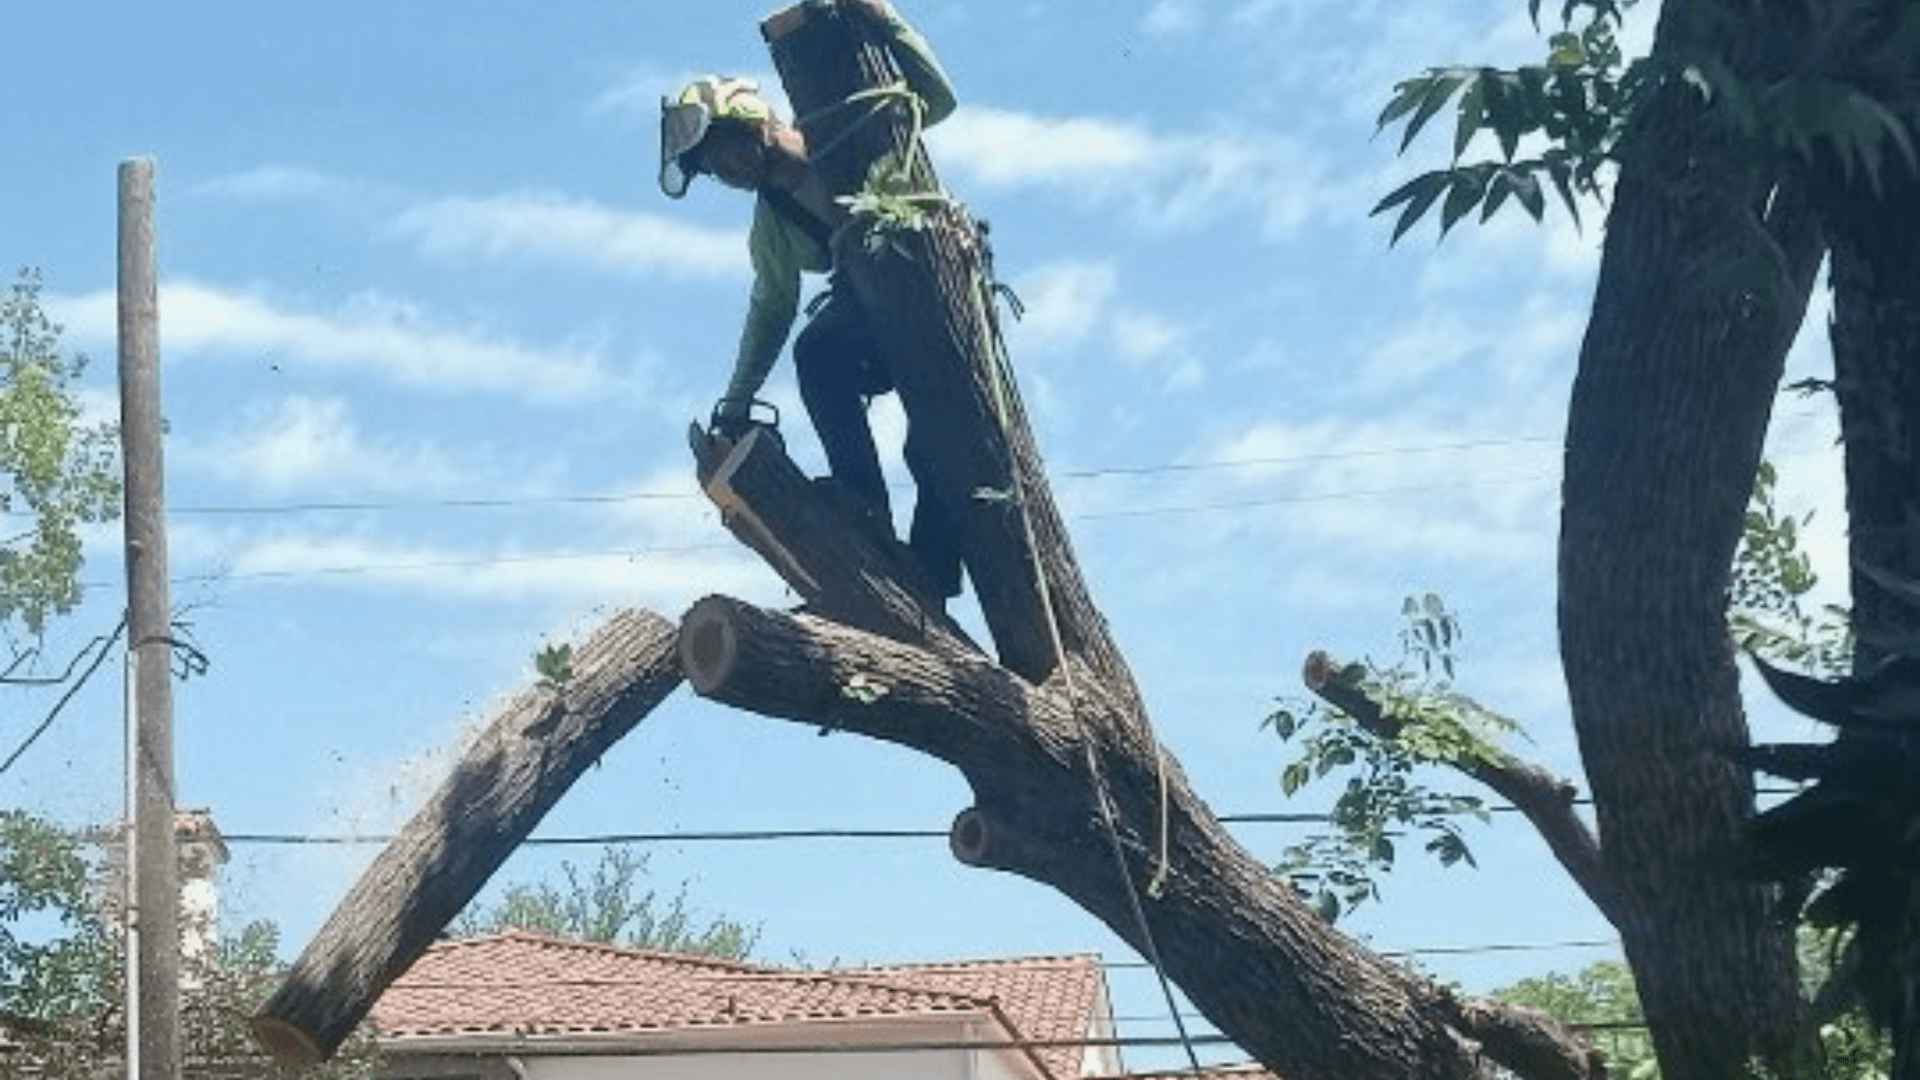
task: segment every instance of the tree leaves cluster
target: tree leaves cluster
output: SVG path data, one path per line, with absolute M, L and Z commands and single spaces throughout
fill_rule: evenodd
M 1484 222 L 1512 199 L 1537 221 L 1544 217 L 1546 188 L 1550 185 L 1575 221 L 1579 222 L 1578 196 L 1599 194 L 1601 168 L 1615 158 L 1628 118 L 1649 88 L 1651 73 L 1644 60 L 1625 65 L 1616 33 L 1624 13 L 1620 4 L 1568 4 L 1562 15 L 1569 28 L 1550 36 L 1545 61 L 1512 69 L 1454 66 L 1435 68 L 1401 82 L 1376 122 L 1379 130 L 1405 122 L 1399 149 L 1404 152 L 1430 121 L 1458 96 L 1450 165 L 1420 174 L 1390 193 L 1373 208 L 1374 215 L 1401 208 L 1392 236 L 1396 242 L 1439 202 L 1442 236 L 1477 206 Z M 1468 161 L 1466 154 L 1482 132 L 1492 135 L 1500 151 L 1499 159 Z M 1572 28 L 1575 9 L 1590 7 L 1583 26 Z M 1539 151 L 1522 157 L 1523 144 Z M 1537 25 L 1539 2 L 1530 5 Z
M 700 920 L 690 905 L 685 884 L 669 896 L 643 886 L 648 861 L 645 855 L 612 844 L 602 849 L 598 863 L 585 874 L 569 860 L 561 863 L 562 884 L 545 881 L 509 885 L 497 900 L 468 908 L 451 924 L 450 933 L 462 938 L 509 929 L 522 929 L 560 938 L 589 941 L 657 951 L 700 954 L 735 960 L 746 959 L 757 943 L 761 929 L 726 918 Z
M 1392 731 L 1371 730 L 1326 702 L 1283 699 L 1261 724 L 1300 750 L 1281 770 L 1281 793 L 1291 800 L 1315 781 L 1336 774 L 1345 784 L 1328 813 L 1329 831 L 1315 832 L 1284 849 L 1276 867 L 1331 920 L 1380 895 L 1379 880 L 1396 863 L 1396 839 L 1410 832 L 1424 838 L 1422 846 L 1445 866 L 1476 866 L 1466 830 L 1469 819 L 1489 820 L 1484 798 L 1430 782 L 1436 771 L 1493 760 L 1498 740 L 1520 731 L 1515 722 L 1454 688 L 1462 630 L 1457 616 L 1432 593 L 1402 602 L 1399 657 L 1385 666 L 1369 660 L 1348 665 L 1335 677 L 1378 704 Z M 1836 605 L 1813 606 L 1811 595 L 1820 580 L 1799 540 L 1814 511 L 1791 514 L 1779 508 L 1776 468 L 1764 461 L 1756 478 L 1736 562 L 1727 622 L 1738 644 L 1763 660 L 1829 674 L 1843 669 L 1852 650 L 1847 609 Z
M 1369 730 L 1343 711 L 1321 701 L 1282 700 L 1261 725 L 1300 749 L 1281 772 L 1282 793 L 1292 799 L 1312 782 L 1340 772 L 1346 781 L 1328 814 L 1329 830 L 1313 833 L 1285 849 L 1276 867 L 1331 921 L 1379 894 L 1378 877 L 1393 867 L 1398 851 L 1395 841 L 1409 833 L 1422 837 L 1422 848 L 1446 866 L 1475 863 L 1463 826 L 1469 816 L 1485 820 L 1487 811 L 1480 795 L 1431 788 L 1426 779 L 1433 768 L 1489 759 L 1496 740 L 1517 730 L 1517 725 L 1453 688 L 1461 624 L 1438 596 L 1430 594 L 1403 602 L 1399 657 L 1387 665 L 1368 661 L 1350 664 L 1335 677 L 1376 702 L 1395 729 L 1391 738 Z
M 1525 978 L 1492 991 L 1494 996 L 1510 1003 L 1534 1008 L 1587 1029 L 1606 1058 L 1612 1075 L 1623 1080 L 1659 1080 L 1661 1073 L 1641 1009 L 1632 970 L 1622 961 L 1603 959 L 1570 974 L 1559 972 Z M 1804 1076 L 1835 1080 L 1879 1080 L 1889 1075 L 1892 1054 L 1887 1039 L 1876 1031 L 1861 1010 L 1854 1009 L 1818 1016 L 1803 1050 Z M 1810 995 L 1826 984 L 1834 969 L 1834 960 L 1843 955 L 1844 936 L 1828 931 L 1804 926 L 1796 937 L 1803 975 Z
M 43 1080 L 92 1080 L 115 1072 L 123 1058 L 125 1042 L 123 937 L 100 901 L 102 874 L 80 837 L 25 811 L 0 811 L 0 1074 Z M 206 956 L 182 958 L 181 1043 L 189 1076 L 202 1080 L 293 1080 L 296 1071 L 274 1065 L 252 1042 L 245 1022 L 254 1004 L 278 982 L 277 932 L 270 923 L 258 922 L 221 941 Z M 370 1080 L 380 1072 L 372 1031 L 363 1028 L 325 1068 L 297 1073 L 304 1080 Z
M 1512 201 L 1540 222 L 1549 186 L 1578 225 L 1580 197 L 1603 195 L 1605 170 L 1635 152 L 1636 120 L 1659 89 L 1678 83 L 1692 88 L 1709 107 L 1705 115 L 1720 137 L 1760 158 L 1811 161 L 1827 150 L 1850 182 L 1860 174 L 1877 193 L 1890 155 L 1908 170 L 1920 168 L 1920 155 L 1899 113 L 1903 106 L 1842 68 L 1827 69 L 1822 48 L 1809 49 L 1811 61 L 1766 79 L 1742 79 L 1714 49 L 1682 47 L 1626 62 L 1617 34 L 1632 0 L 1572 0 L 1561 9 L 1563 29 L 1549 35 L 1543 61 L 1513 68 L 1450 66 L 1434 68 L 1401 82 L 1376 121 L 1378 131 L 1402 124 L 1401 152 L 1451 103 L 1455 104 L 1451 160 L 1446 167 L 1422 172 L 1383 197 L 1371 213 L 1399 210 L 1391 238 L 1397 241 L 1438 204 L 1441 236 L 1476 209 L 1484 222 Z M 1837 35 L 1854 24 L 1869 0 L 1821 5 L 1807 33 Z M 1920 9 L 1909 8 L 1885 33 L 1880 48 L 1892 56 L 1920 49 Z M 1708 42 L 1730 38 L 1732 27 L 1704 25 L 1687 35 Z M 1498 157 L 1468 158 L 1469 151 L 1483 132 L 1498 146 Z M 1531 0 L 1529 9 L 1538 26 L 1541 3 Z
M 118 513 L 120 491 L 114 425 L 86 422 L 75 388 L 88 362 L 83 355 L 62 355 L 59 340 L 62 328 L 47 317 L 41 304 L 41 275 L 23 269 L 0 300 L 0 515 L 24 515 L 32 522 L 23 533 L 9 527 L 0 538 L 0 630 L 17 651 L 40 636 L 49 618 L 69 611 L 80 601 L 81 527 L 110 519 Z
M 1735 557 L 1728 621 L 1736 643 L 1750 653 L 1778 665 L 1789 666 L 1811 674 L 1835 674 L 1847 668 L 1854 649 L 1848 611 L 1838 604 L 1815 604 L 1812 594 L 1820 580 L 1799 540 L 1803 529 L 1813 520 L 1814 509 L 1797 514 L 1782 512 L 1776 498 L 1778 475 L 1773 463 L 1763 461 L 1757 474 L 1753 494 L 1743 522 L 1743 538 Z

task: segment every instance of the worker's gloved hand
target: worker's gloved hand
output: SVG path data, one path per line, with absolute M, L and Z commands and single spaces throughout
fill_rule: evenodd
M 711 417 L 709 429 L 712 434 L 732 440 L 738 440 L 752 426 L 750 399 L 723 398 L 716 404 Z

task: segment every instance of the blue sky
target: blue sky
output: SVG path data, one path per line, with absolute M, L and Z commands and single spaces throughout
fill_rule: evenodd
M 68 345 L 92 355 L 89 403 L 112 413 L 115 165 L 134 153 L 156 157 L 172 588 L 213 668 L 176 691 L 178 794 L 232 833 L 322 835 L 392 830 L 443 773 L 462 734 L 531 675 L 531 654 L 633 603 L 673 616 L 710 591 L 784 603 L 778 580 L 732 543 L 694 487 L 683 432 L 724 387 L 747 288 L 745 198 L 705 183 L 674 204 L 654 186 L 657 99 L 688 75 L 714 69 L 776 82 L 756 27 L 766 2 L 403 3 L 132 5 L 75 0 L 13 12 L 0 264 L 39 266 Z M 1388 248 L 1388 224 L 1366 210 L 1429 156 L 1399 161 L 1371 125 L 1395 80 L 1431 63 L 1530 60 L 1542 49 L 1519 0 L 1197 0 L 971 3 L 901 0 L 949 68 L 962 108 L 929 138 L 944 181 L 993 225 L 1001 270 L 1029 308 L 1011 331 L 1014 364 L 1090 582 L 1153 707 L 1156 729 L 1218 813 L 1324 809 L 1328 790 L 1282 801 L 1276 776 L 1287 755 L 1258 724 L 1313 647 L 1390 658 L 1401 597 L 1439 591 L 1466 623 L 1463 688 L 1526 724 L 1534 757 L 1577 776 L 1552 634 L 1558 443 L 1601 231 L 1505 219 L 1435 244 L 1429 227 Z M 766 957 L 855 962 L 1080 950 L 1133 959 L 1104 929 L 1041 886 L 956 866 L 939 840 L 651 845 L 653 871 L 705 910 L 763 923 Z M 550 816 L 542 835 L 813 827 L 943 829 L 969 799 L 957 774 L 899 749 L 738 715 L 681 694 L 627 739 Z M 1387 949 L 1602 940 L 1611 934 L 1516 818 L 1477 833 L 1478 872 L 1403 865 L 1349 927 Z M 102 677 L 0 782 L 0 799 L 76 823 L 113 818 L 120 806 L 120 688 Z M 301 945 L 374 850 L 235 844 L 224 902 L 229 919 L 270 917 Z M 1818 509 L 1815 552 L 1836 582 L 1838 495 L 1825 409 L 1790 397 L 1779 407 L 1774 449 L 1789 506 Z M 1609 955 L 1591 948 L 1423 956 L 1423 965 L 1472 989 Z M 118 537 L 107 529 L 89 547 L 90 601 L 48 641 L 56 658 L 112 627 L 121 601 Z M 803 467 L 821 468 L 784 360 L 769 387 Z M 0 723 L 9 749 L 52 699 L 14 694 Z M 1113 976 L 1123 1016 L 1154 1012 L 1150 981 L 1127 969 Z M 591 849 L 523 851 L 502 877 L 533 878 Z M 1275 858 L 1295 832 L 1249 825 L 1244 841 Z M 1817 333 L 1796 349 L 1796 370 L 1826 365 Z M 1641 6 L 1628 40 L 1643 47 L 1654 15 Z M 875 424 L 897 442 L 900 416 L 883 404 Z

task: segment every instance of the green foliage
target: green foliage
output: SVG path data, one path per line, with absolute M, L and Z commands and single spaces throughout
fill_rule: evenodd
M 1356 662 L 1335 676 L 1347 689 L 1361 692 L 1376 705 L 1393 734 L 1387 738 L 1325 702 L 1284 701 L 1262 722 L 1283 740 L 1299 745 L 1299 755 L 1281 769 L 1282 793 L 1291 799 L 1313 782 L 1338 773 L 1345 782 L 1329 813 L 1330 831 L 1314 833 L 1285 849 L 1277 867 L 1330 920 L 1379 895 L 1378 876 L 1391 870 L 1399 850 L 1395 841 L 1410 832 L 1423 838 L 1422 847 L 1444 865 L 1475 864 L 1462 824 L 1465 817 L 1487 818 L 1480 797 L 1433 789 L 1422 779 L 1433 766 L 1454 766 L 1492 760 L 1498 753 L 1494 741 L 1517 730 L 1517 725 L 1452 688 L 1461 634 L 1459 622 L 1438 597 L 1430 594 L 1403 603 L 1399 659 L 1390 666 Z
M 1836 982 L 1834 976 L 1846 963 L 1855 939 L 1850 932 L 1803 925 L 1797 939 L 1804 988 L 1814 1003 L 1808 1019 L 1811 1038 L 1824 1065 L 1824 1076 L 1833 1080 L 1882 1080 L 1893 1072 L 1891 1040 L 1873 1024 L 1858 1001 L 1842 1005 L 1833 990 L 1845 981 Z
M 534 665 L 540 686 L 556 692 L 563 691 L 573 678 L 572 655 L 571 645 L 563 644 L 555 646 L 547 646 L 534 654 Z
M 1377 122 L 1378 130 L 1405 121 L 1399 150 L 1404 153 L 1423 128 L 1457 97 L 1450 166 L 1423 173 L 1386 196 L 1373 210 L 1374 215 L 1401 208 L 1392 237 L 1396 242 L 1438 202 L 1442 236 L 1477 207 L 1484 222 L 1511 200 L 1537 221 L 1543 218 L 1549 185 L 1577 223 L 1580 219 L 1577 195 L 1598 194 L 1600 168 L 1615 158 L 1628 120 L 1652 85 L 1651 70 L 1643 60 L 1625 65 L 1615 36 L 1624 11 L 1634 0 L 1621 3 L 1567 4 L 1562 14 L 1568 28 L 1550 36 L 1545 62 L 1507 70 L 1490 67 L 1442 67 L 1400 82 Z M 1498 160 L 1466 161 L 1466 153 L 1482 132 L 1492 136 L 1500 151 Z M 1572 27 L 1576 7 L 1592 7 L 1584 26 Z M 1530 7 L 1537 23 L 1539 2 L 1534 0 Z M 1539 147 L 1538 152 L 1522 155 L 1522 147 Z
M 1743 525 L 1742 541 L 1735 558 L 1728 624 L 1739 646 L 1773 664 L 1813 674 L 1838 674 L 1849 667 L 1853 647 L 1848 610 L 1830 603 L 1810 611 L 1810 596 L 1819 579 L 1800 543 L 1801 530 L 1813 519 L 1813 510 L 1797 515 L 1781 513 L 1776 500 L 1777 471 L 1770 462 L 1761 462 Z
M 6 1050 L 8 1067 L 28 1067 L 36 1080 L 94 1080 L 120 1062 L 124 1050 L 123 938 L 95 901 L 97 871 L 76 836 L 28 813 L 0 811 L 0 1038 L 12 1045 Z M 218 944 L 206 958 L 182 960 L 181 1044 L 189 1076 L 210 1078 L 245 1077 L 249 1080 L 369 1080 L 380 1072 L 372 1033 L 363 1026 L 323 1068 L 296 1070 L 274 1066 L 254 1043 L 245 1021 L 278 985 L 277 934 L 269 923 L 256 923 Z
M 610 845 L 603 849 L 598 864 L 585 879 L 572 862 L 562 862 L 564 887 L 545 882 L 513 884 L 489 907 L 471 907 L 454 921 L 450 932 L 461 937 L 517 928 L 559 937 L 669 952 L 695 953 L 737 960 L 747 957 L 758 940 L 759 928 L 720 918 L 700 926 L 689 907 L 685 885 L 669 898 L 641 886 L 648 859 L 627 849 Z
M 1553 973 L 1527 978 L 1493 991 L 1492 996 L 1514 1004 L 1536 1008 L 1562 1020 L 1585 1027 L 1606 1058 L 1611 1076 L 1628 1080 L 1656 1080 L 1661 1075 L 1641 1011 L 1634 979 L 1626 963 L 1609 959 L 1595 963 L 1574 974 Z M 1877 1032 L 1858 1008 L 1837 1012 L 1815 1006 L 1801 1056 L 1803 1066 L 1789 1075 L 1796 1080 L 1880 1080 L 1890 1074 L 1891 1052 L 1889 1040 Z M 1834 957 L 1840 954 L 1835 935 L 1803 927 L 1797 938 L 1804 982 L 1810 991 L 1827 983 Z
M 110 934 L 90 905 L 91 869 L 70 836 L 49 823 L 17 810 L 0 811 L 0 1013 L 12 1018 L 51 1022 L 63 1017 L 96 1012 L 107 1006 L 119 972 Z
M 1741 78 L 1713 49 L 1734 38 L 1731 27 L 1702 27 L 1675 37 L 1709 44 L 1625 62 L 1615 36 L 1633 0 L 1570 0 L 1561 8 L 1562 29 L 1550 35 L 1544 61 L 1511 69 L 1464 66 L 1434 68 L 1399 83 L 1377 122 L 1378 131 L 1403 123 L 1400 153 L 1451 103 L 1455 109 L 1451 159 L 1447 167 L 1422 173 L 1393 190 L 1373 208 L 1373 215 L 1399 209 L 1392 237 L 1395 242 L 1438 204 L 1441 236 L 1477 209 L 1482 222 L 1511 202 L 1541 221 L 1549 184 L 1577 224 L 1580 219 L 1577 195 L 1600 195 L 1602 169 L 1632 156 L 1638 118 L 1661 90 L 1687 86 L 1705 107 L 1700 115 L 1719 139 L 1759 160 L 1810 162 L 1830 154 L 1849 182 L 1862 175 L 1877 194 L 1890 151 L 1908 171 L 1920 170 L 1920 156 L 1901 114 L 1912 102 L 1889 102 L 1858 82 L 1854 72 L 1822 70 L 1822 50 L 1812 49 L 1803 65 L 1761 82 Z M 1920 10 L 1909 6 L 1877 46 L 1883 56 L 1910 55 L 1920 44 Z M 1835 34 L 1860 15 L 1860 4 L 1842 2 L 1813 13 L 1822 22 L 1809 32 Z M 1492 136 L 1499 156 L 1470 160 L 1467 153 L 1482 133 Z M 1529 0 L 1529 10 L 1538 26 L 1541 0 Z
M 1645 1029 L 1633 977 L 1626 963 L 1609 960 L 1595 963 L 1572 975 L 1553 973 L 1531 977 L 1493 991 L 1492 996 L 1510 1003 L 1535 1008 L 1560 1019 L 1588 1028 L 1596 1046 L 1605 1056 L 1612 1076 L 1626 1080 L 1655 1080 L 1660 1075 L 1650 1036 Z
M 31 520 L 24 530 L 12 525 L 0 531 L 0 631 L 11 641 L 39 639 L 49 618 L 69 611 L 80 601 L 81 525 L 112 519 L 118 513 L 120 485 L 116 461 L 116 430 L 111 424 L 84 425 L 73 387 L 87 363 L 82 356 L 62 357 L 59 346 L 60 327 L 49 320 L 40 305 L 41 280 L 37 272 L 25 269 L 0 300 L 0 515 Z
M 190 990 L 183 995 L 181 1013 L 182 1036 L 190 1064 L 188 1076 L 240 1080 L 373 1080 L 384 1073 L 372 1028 L 361 1024 L 327 1063 L 316 1067 L 279 1066 L 266 1058 L 251 1033 L 247 1020 L 277 990 L 280 982 L 279 933 L 271 922 L 257 921 L 218 943 L 212 956 L 193 972 Z

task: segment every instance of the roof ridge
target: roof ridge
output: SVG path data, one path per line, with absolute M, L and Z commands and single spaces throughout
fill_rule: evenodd
M 966 993 L 945 987 L 876 978 L 877 972 L 908 974 L 908 968 L 878 968 L 827 970 L 796 969 L 754 964 L 708 956 L 629 947 L 604 942 L 565 938 L 524 928 L 510 926 L 486 934 L 439 943 L 439 947 L 474 947 L 507 940 L 554 948 L 659 961 L 683 968 L 716 969 L 725 977 L 805 984 L 835 984 L 914 995 L 946 1003 L 977 1007 L 994 1005 L 998 998 Z M 566 982 L 581 985 L 619 985 L 629 979 L 585 976 Z M 414 984 L 427 988 L 442 984 L 420 980 Z
M 998 1000 L 997 995 L 979 995 L 942 987 L 893 981 L 874 977 L 869 973 L 879 969 L 811 973 L 822 981 L 829 981 L 841 984 L 900 993 L 911 993 L 934 999 L 942 999 L 980 1007 L 997 1008 Z
M 929 971 L 974 970 L 985 968 L 1031 967 L 1077 965 L 1100 965 L 1099 955 L 1092 953 L 1073 953 L 1069 954 L 1042 954 L 1030 956 L 911 962 L 896 962 L 864 966 L 846 970 L 865 971 L 897 971 L 906 970 Z
M 517 941 L 564 949 L 613 954 L 658 960 L 683 966 L 731 969 L 734 973 L 776 975 L 786 974 L 793 970 L 696 953 L 674 952 L 585 939 L 563 937 L 521 927 L 509 926 L 484 934 L 436 943 L 438 947 L 472 947 L 495 941 Z

